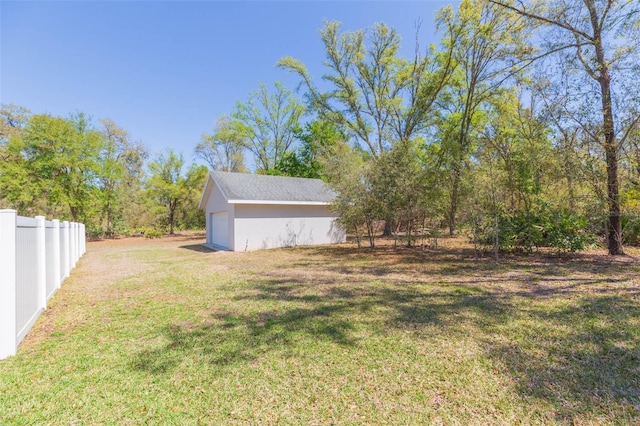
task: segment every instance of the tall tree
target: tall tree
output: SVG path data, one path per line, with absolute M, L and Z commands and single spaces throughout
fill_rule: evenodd
M 540 195 L 547 177 L 551 177 L 552 159 L 551 145 L 548 136 L 548 128 L 534 116 L 531 109 L 524 107 L 521 100 L 512 92 L 503 92 L 500 97 L 493 99 L 488 110 L 490 117 L 489 122 L 480 134 L 480 139 L 485 157 L 490 155 L 496 158 L 497 167 L 503 172 L 502 180 L 498 182 L 503 196 L 503 204 L 508 212 L 522 212 L 526 216 L 531 215 L 536 203 L 540 202 Z
M 331 122 L 344 129 L 354 138 L 354 142 L 368 151 L 373 159 L 392 149 L 394 143 L 411 141 L 426 130 L 431 118 L 430 113 L 440 92 L 449 80 L 454 65 L 452 51 L 457 35 L 452 26 L 447 26 L 442 53 L 432 49 L 422 54 L 416 35 L 415 54 L 410 61 L 399 56 L 401 41 L 399 34 L 393 29 L 381 23 L 375 25 L 368 31 L 342 32 L 339 22 L 327 22 L 320 33 L 325 50 L 327 72 L 322 78 L 331 84 L 331 90 L 323 92 L 317 87 L 304 64 L 291 57 L 282 58 L 278 63 L 280 67 L 298 74 L 306 87 L 309 104 L 323 120 Z M 390 236 L 392 218 L 387 216 L 384 234 Z
M 249 99 L 246 103 L 238 102 L 232 116 L 235 121 L 234 129 L 239 130 L 243 137 L 245 147 L 253 154 L 257 170 L 265 173 L 273 169 L 280 158 L 287 152 L 294 140 L 295 131 L 299 128 L 299 120 L 304 111 L 304 107 L 289 90 L 284 87 L 280 82 L 275 82 L 275 92 L 270 93 L 266 85 L 261 84 L 258 90 L 250 94 Z
M 300 144 L 295 151 L 289 151 L 278 161 L 273 173 L 287 176 L 311 178 L 326 178 L 320 159 L 322 156 L 333 155 L 333 151 L 337 144 L 346 140 L 345 134 L 333 123 L 321 120 L 315 120 L 305 124 L 304 128 L 296 132 L 296 138 Z
M 147 183 L 148 190 L 157 203 L 166 208 L 167 220 L 169 227 L 169 233 L 173 236 L 177 210 L 181 203 L 189 196 L 189 188 L 187 182 L 187 178 L 183 175 L 184 159 L 182 154 L 177 154 L 171 149 L 167 149 L 165 153 L 159 154 L 148 166 L 151 174 Z
M 29 110 L 23 107 L 11 104 L 0 104 L 0 146 L 5 145 L 12 136 L 20 135 L 30 116 Z
M 61 209 L 60 213 L 63 218 L 67 217 L 75 221 L 89 221 L 94 215 L 96 192 L 94 184 L 99 172 L 99 161 L 102 140 L 98 131 L 93 128 L 84 114 L 77 114 L 69 119 L 65 119 L 48 115 L 34 115 L 29 120 L 20 136 L 9 139 L 5 148 L 12 161 L 1 162 L 0 169 L 2 192 L 20 211 L 32 213 L 30 209 L 39 204 L 48 209 Z
M 283 58 L 277 63 L 280 67 L 298 74 L 306 87 L 309 103 L 322 119 L 333 123 L 349 132 L 374 158 L 390 149 L 394 141 L 411 139 L 425 128 L 429 118 L 428 114 L 439 93 L 448 81 L 453 64 L 450 48 L 454 43 L 455 34 L 447 32 L 445 46 L 450 49 L 442 53 L 432 50 L 422 55 L 417 41 L 413 60 L 407 60 L 399 57 L 400 37 L 396 31 L 383 24 L 376 24 L 368 31 L 342 32 L 339 22 L 325 22 L 325 26 L 320 32 L 326 55 L 327 72 L 322 78 L 332 86 L 329 91 L 323 92 L 317 87 L 304 64 L 298 60 L 290 57 Z
M 603 224 L 602 218 L 606 217 L 608 209 L 606 198 L 606 170 L 602 148 L 574 118 L 581 122 L 580 113 L 571 111 L 576 105 L 571 101 L 570 76 L 566 74 L 560 77 L 556 76 L 553 83 L 545 78 L 538 78 L 533 81 L 532 92 L 540 104 L 539 108 L 541 116 L 550 127 L 554 141 L 554 146 L 560 167 L 555 169 L 556 174 L 551 177 L 555 182 L 555 194 L 568 210 L 574 214 L 586 211 L 599 225 Z M 606 222 L 602 228 L 605 235 L 607 227 Z
M 553 0 L 546 2 L 533 1 L 516 3 L 502 0 L 488 0 L 505 10 L 512 11 L 528 19 L 531 25 L 541 30 L 540 36 L 545 42 L 545 50 L 557 58 L 568 72 L 579 73 L 575 78 L 586 77 L 594 84 L 575 85 L 577 95 L 599 98 L 599 106 L 591 105 L 592 112 L 599 115 L 598 131 L 590 132 L 593 138 L 598 141 L 604 150 L 607 174 L 608 230 L 608 248 L 611 255 L 623 254 L 621 216 L 619 189 L 619 149 L 629 134 L 630 128 L 640 120 L 640 114 L 623 118 L 619 109 L 623 94 L 616 91 L 617 83 L 631 78 L 636 80 L 640 72 L 638 59 L 640 35 L 640 6 L 636 0 Z
M 204 229 L 206 225 L 204 212 L 198 208 L 204 186 L 209 176 L 209 170 L 206 166 L 193 164 L 186 170 L 185 181 L 185 185 L 187 192 L 185 199 L 179 208 L 179 214 L 176 220 L 182 226 L 187 229 Z
M 238 122 L 223 116 L 217 120 L 213 134 L 204 134 L 200 143 L 195 148 L 194 155 L 205 162 L 211 170 L 217 170 L 229 172 L 245 172 L 244 157 L 244 148 L 245 136 Z
M 5 192 L 6 188 L 3 182 L 7 177 L 3 178 L 2 174 L 9 164 L 18 164 L 23 158 L 20 153 L 13 150 L 8 149 L 7 145 L 9 144 L 10 139 L 21 137 L 24 128 L 29 119 L 30 113 L 27 109 L 19 106 L 6 104 L 0 104 L 0 208 L 6 207 L 3 201 L 6 196 Z
M 513 71 L 509 62 L 515 52 L 524 48 L 524 26 L 522 20 L 514 19 L 514 14 L 498 10 L 485 0 L 463 0 L 455 13 L 450 6 L 441 10 L 438 16 L 438 23 L 454 28 L 459 35 L 453 50 L 453 56 L 457 65 L 455 77 L 446 90 L 447 109 L 451 108 L 445 116 L 444 126 L 450 128 L 441 134 L 447 136 L 443 141 L 451 170 L 451 180 L 449 218 L 449 232 L 453 235 L 456 229 L 456 220 L 461 194 L 460 189 L 464 167 L 470 156 L 473 144 L 473 134 L 481 106 L 497 93 L 497 89 Z
M 103 140 L 99 163 L 100 167 L 98 178 L 98 184 L 102 206 L 102 213 L 104 217 L 105 235 L 110 238 L 114 233 L 114 220 L 116 216 L 120 216 L 132 191 L 136 190 L 141 180 L 143 163 L 147 155 L 146 150 L 139 144 L 132 143 L 127 132 L 110 119 L 100 120 L 102 126 L 101 133 Z

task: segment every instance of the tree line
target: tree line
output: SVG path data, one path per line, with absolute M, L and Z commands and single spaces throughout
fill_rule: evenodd
M 104 119 L 95 124 L 83 112 L 66 117 L 58 117 L 47 114 L 31 114 L 26 108 L 10 105 L 1 105 L 0 114 L 0 207 L 17 209 L 20 214 L 29 216 L 40 215 L 85 223 L 91 237 L 111 237 L 116 235 L 140 233 L 156 237 L 165 230 L 173 235 L 175 228 L 204 228 L 204 218 L 197 208 L 201 189 L 207 176 L 207 167 L 194 165 L 186 169 L 183 155 L 170 150 L 149 158 L 149 153 L 142 144 L 132 142 L 127 132 L 111 120 Z
M 457 6 L 440 9 L 435 24 L 442 38 L 437 45 L 421 46 L 418 27 L 411 57 L 401 56 L 401 35 L 383 23 L 358 31 L 344 31 L 338 22 L 327 21 L 319 32 L 324 48 L 324 75 L 316 78 L 301 61 L 291 57 L 280 58 L 276 66 L 299 77 L 299 90 L 295 93 L 277 82 L 271 87 L 264 84 L 217 122 L 214 129 L 195 146 L 194 155 L 212 169 L 323 178 L 341 194 L 333 205 L 345 227 L 373 247 L 377 234 L 401 235 L 410 246 L 442 232 L 465 232 L 477 247 L 490 246 L 494 251 L 533 250 L 542 246 L 574 251 L 601 240 L 612 254 L 623 254 L 623 245 L 640 243 L 640 6 L 633 0 L 552 0 L 547 2 L 498 0 L 464 0 Z M 162 207 L 164 222 L 202 220 L 202 215 L 187 213 L 195 207 L 192 182 L 206 178 L 206 171 L 195 166 L 181 178 L 163 168 L 180 162 L 180 156 L 168 151 L 147 166 L 148 178 L 142 179 L 146 153 L 134 144 L 121 144 L 117 131 L 111 134 L 105 121 L 94 129 L 77 116 L 49 127 L 89 146 L 100 146 L 100 167 L 75 161 L 87 177 L 88 187 L 71 183 L 80 179 L 71 171 L 55 171 L 56 178 L 73 190 L 65 194 L 56 186 L 46 186 L 47 199 L 66 204 L 69 214 L 87 214 L 107 229 L 111 219 L 124 217 L 131 212 L 118 201 L 117 191 L 135 187 L 140 199 Z M 5 119 L 5 128 L 20 129 L 21 137 L 2 130 L 2 157 L 19 159 L 2 170 L 0 192 L 4 201 L 26 208 L 42 205 L 43 183 L 28 183 L 24 173 L 57 169 L 46 161 L 21 166 L 35 151 L 27 145 L 38 131 L 37 115 L 20 125 L 20 111 Z M 89 205 L 62 199 L 67 196 L 84 197 L 86 192 L 95 197 Z M 134 214 L 123 221 L 129 225 L 145 215 Z M 67 147 L 64 155 L 80 155 Z

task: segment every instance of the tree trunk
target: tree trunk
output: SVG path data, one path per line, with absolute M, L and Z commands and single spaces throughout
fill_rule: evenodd
M 386 237 L 390 237 L 392 234 L 392 221 L 390 220 L 386 220 L 383 232 L 383 236 Z
M 617 150 L 614 132 L 613 131 L 613 115 L 611 107 L 610 94 L 610 81 L 602 79 L 601 81 L 604 123 L 604 133 L 605 141 L 604 145 L 607 169 L 607 191 L 609 212 L 608 243 L 609 254 L 614 255 L 620 255 L 624 254 L 622 244 L 621 211 L 620 206 L 619 191 Z
M 375 248 L 375 240 L 374 229 L 373 220 L 368 220 L 367 223 L 367 228 L 369 243 L 371 248 Z
M 171 208 L 170 207 L 169 216 L 169 222 L 170 230 L 169 234 L 172 235 L 174 235 L 174 229 L 175 211 L 175 207 Z
M 611 93 L 611 79 L 602 41 L 594 4 L 592 2 L 587 4 L 591 15 L 592 25 L 594 29 L 594 41 L 597 61 L 599 66 L 597 79 L 601 90 L 605 158 L 607 171 L 607 192 L 609 212 L 608 247 L 610 255 L 624 255 L 622 243 L 621 213 L 620 208 L 618 170 L 618 152 L 615 137 Z
M 71 218 L 73 222 L 78 222 L 78 214 L 79 216 L 78 208 L 70 205 L 69 207 L 70 209 Z
M 567 186 L 568 189 L 569 207 L 571 214 L 574 214 L 576 210 L 575 201 L 575 192 L 574 188 L 572 175 L 573 171 L 571 170 L 567 170 L 566 172 Z
M 459 197 L 460 175 L 460 169 L 458 165 L 454 165 L 454 175 L 452 184 L 452 188 L 450 204 L 449 219 L 449 233 L 452 237 L 456 232 L 456 217 L 458 206 Z
M 105 233 L 107 238 L 112 238 L 113 234 L 111 227 L 111 205 L 109 201 L 107 204 L 107 224 L 106 233 Z

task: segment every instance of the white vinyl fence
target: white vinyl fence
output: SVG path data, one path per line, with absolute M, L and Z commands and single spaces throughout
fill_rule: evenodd
M 82 223 L 54 220 L 48 221 L 42 216 L 31 218 L 18 216 L 15 210 L 0 210 L 0 359 L 15 355 L 18 345 L 26 335 L 41 313 L 47 306 L 47 301 L 61 285 L 62 281 L 67 277 L 79 258 L 86 251 L 85 228 Z

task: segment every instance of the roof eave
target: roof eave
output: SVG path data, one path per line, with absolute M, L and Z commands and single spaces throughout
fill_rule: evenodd
M 209 194 L 209 189 L 210 183 L 213 183 L 213 179 L 211 175 L 211 173 L 209 173 L 207 178 L 203 189 L 202 194 L 198 207 L 201 211 L 206 209 L 206 202 L 208 198 Z
M 245 200 L 239 199 L 237 200 L 228 200 L 228 204 L 239 204 L 262 205 L 330 205 L 332 202 L 322 201 L 289 201 L 267 200 Z
M 203 194 L 200 200 L 198 207 L 201 210 L 206 210 L 206 203 L 210 195 L 210 191 L 209 189 L 211 185 L 216 185 L 219 189 L 224 198 L 227 199 L 227 195 L 220 185 L 216 181 L 214 175 L 209 171 L 209 176 L 206 182 L 203 190 Z

